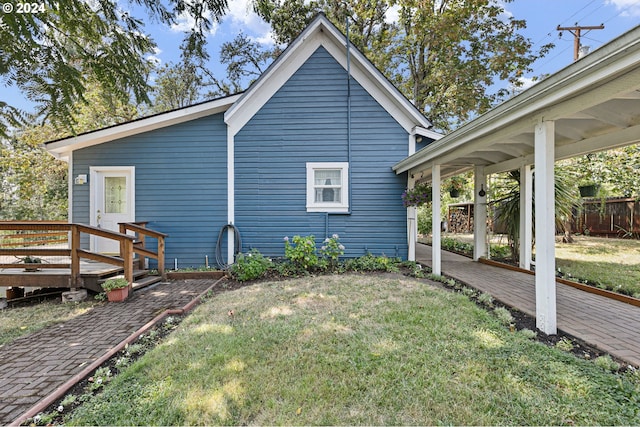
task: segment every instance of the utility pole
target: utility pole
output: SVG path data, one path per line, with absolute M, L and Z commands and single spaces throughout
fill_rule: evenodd
M 599 30 L 604 29 L 604 24 L 597 26 L 580 26 L 576 23 L 574 27 L 561 27 L 559 24 L 557 27 L 557 31 L 568 31 L 574 35 L 574 62 L 579 58 L 579 52 L 581 44 L 580 42 L 581 34 L 581 30 L 595 30 Z

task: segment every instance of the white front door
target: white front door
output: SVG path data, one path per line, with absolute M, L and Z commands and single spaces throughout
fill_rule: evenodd
M 134 167 L 93 167 L 90 169 L 91 177 L 91 225 L 108 230 L 119 231 L 119 222 L 135 222 L 135 196 Z M 119 252 L 119 243 L 114 240 L 93 236 L 91 243 L 91 251 L 111 254 Z

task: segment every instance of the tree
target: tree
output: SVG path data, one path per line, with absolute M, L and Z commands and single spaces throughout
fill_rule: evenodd
M 59 130 L 50 122 L 43 125 L 33 125 L 14 132 L 10 138 L 0 138 L 0 219 L 27 220 L 50 220 L 65 219 L 67 215 L 68 188 L 67 183 L 68 164 L 49 155 L 41 144 L 45 142 L 68 136 L 67 132 Z M 122 122 L 132 120 L 138 116 L 138 109 L 133 105 L 112 96 L 109 90 L 101 86 L 96 81 L 89 81 L 85 97 L 90 105 L 83 104 L 73 107 L 76 112 L 72 118 L 79 132 L 110 126 Z
M 321 10 L 344 32 L 346 16 L 350 22 L 351 41 L 432 121 L 437 129 L 448 131 L 474 116 L 486 111 L 509 94 L 509 89 L 499 89 L 493 93 L 495 80 L 507 81 L 512 87 L 521 87 L 520 77 L 530 70 L 530 65 L 549 50 L 552 45 L 546 45 L 534 53 L 531 41 L 517 32 L 526 27 L 526 21 L 507 16 L 501 3 L 490 0 L 402 0 L 376 1 L 354 0 L 345 5 L 337 0 L 321 0 L 317 2 L 266 0 L 257 0 L 255 10 L 271 25 L 279 41 L 287 42 L 293 39 L 317 11 Z M 387 22 L 387 14 L 391 6 L 396 6 L 400 14 L 396 23 Z
M 15 86 L 31 101 L 37 104 L 36 114 L 28 114 L 11 105 L 7 100 L 0 100 L 0 136 L 6 136 L 9 128 L 32 122 L 36 117 L 42 117 L 50 123 L 75 131 L 73 117 L 79 105 L 86 103 L 85 93 L 90 79 L 95 79 L 112 94 L 124 101 L 132 94 L 137 102 L 148 101 L 147 73 L 149 65 L 145 57 L 155 45 L 144 33 L 143 21 L 122 10 L 120 3 L 114 0 L 83 1 L 79 0 L 44 0 L 38 3 L 29 3 L 30 9 L 37 6 L 31 13 L 18 13 L 5 8 L 0 16 L 0 78 L 4 86 Z M 133 0 L 134 4 L 143 6 L 150 18 L 168 24 L 175 23 L 179 15 L 193 17 L 194 27 L 185 36 L 182 48 L 189 55 L 206 58 L 205 46 L 206 34 L 214 21 L 222 16 L 227 8 L 227 0 L 203 0 L 199 1 L 171 0 L 160 2 L 153 0 Z
M 238 93 L 242 91 L 257 79 L 266 69 L 270 64 L 282 52 L 278 47 L 266 49 L 259 42 L 252 40 L 244 34 L 240 32 L 232 41 L 223 43 L 220 49 L 220 62 L 226 66 L 226 79 L 219 79 L 212 75 L 209 70 L 205 68 L 205 72 L 209 75 L 211 82 L 215 89 L 210 93 L 218 96 Z
M 158 73 L 152 92 L 154 96 L 152 111 L 159 112 L 181 108 L 193 104 L 202 99 L 202 93 L 207 84 L 197 65 L 188 60 L 178 64 L 168 63 L 161 67 Z

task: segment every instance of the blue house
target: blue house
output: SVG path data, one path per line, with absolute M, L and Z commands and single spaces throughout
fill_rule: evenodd
M 407 186 L 408 174 L 397 175 L 391 167 L 416 151 L 416 139 L 426 142 L 439 136 L 428 130 L 430 123 L 359 51 L 349 45 L 344 35 L 320 14 L 246 92 L 45 144 L 49 152 L 69 163 L 69 221 L 117 229 L 117 222 L 148 221 L 149 227 L 170 235 L 166 242 L 167 265 L 181 267 L 202 266 L 207 258 L 213 260 L 217 247 L 225 262 L 233 262 L 234 252 L 255 249 L 268 256 L 284 256 L 283 236 L 315 235 L 318 241 L 337 233 L 350 258 L 369 253 L 407 258 L 412 227 L 408 227 L 410 215 L 402 203 L 401 194 Z M 95 252 L 116 251 L 98 237 L 93 242 L 87 238 L 82 245 Z

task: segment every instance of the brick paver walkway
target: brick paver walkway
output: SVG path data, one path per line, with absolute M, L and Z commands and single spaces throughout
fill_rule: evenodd
M 180 309 L 214 284 L 216 280 L 190 280 L 162 283 L 154 287 L 136 290 L 131 298 L 122 303 L 108 303 L 98 307 L 85 314 L 63 323 L 51 326 L 0 347 L 0 425 L 9 424 L 82 370 L 167 309 Z
M 581 339 L 591 345 L 636 366 L 640 366 L 640 308 L 629 304 L 583 291 L 557 282 L 556 290 L 557 320 L 558 329 Z M 492 296 L 503 303 L 535 317 L 535 276 L 475 262 L 466 257 L 442 251 L 442 272 Z M 418 244 L 416 250 L 417 260 L 431 266 L 431 246 Z

